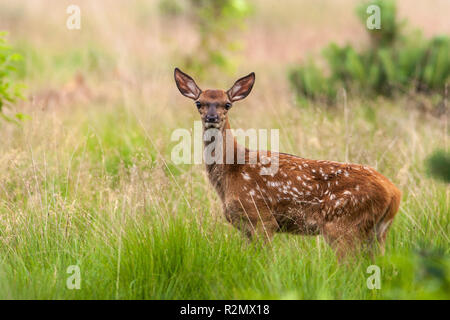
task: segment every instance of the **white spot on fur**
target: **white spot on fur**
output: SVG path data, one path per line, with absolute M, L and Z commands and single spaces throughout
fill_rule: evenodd
M 249 175 L 247 174 L 249 173 L 243 172 L 241 174 L 245 180 L 250 180 L 251 179 Z

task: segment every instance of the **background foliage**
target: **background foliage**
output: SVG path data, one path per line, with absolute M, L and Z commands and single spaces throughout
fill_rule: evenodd
M 18 66 L 21 61 L 21 57 L 18 53 L 14 53 L 10 45 L 8 45 L 6 38 L 6 32 L 0 32 L 0 114 L 4 119 L 8 119 L 2 112 L 3 107 L 9 104 L 13 103 L 17 101 L 17 99 L 22 98 L 22 92 L 21 94 L 22 87 L 17 81 L 17 70 Z
M 333 43 L 324 48 L 323 55 L 327 63 L 328 75 L 312 60 L 291 70 L 289 78 L 293 87 L 300 99 L 324 99 L 329 102 L 335 102 L 338 89 L 343 87 L 353 93 L 357 93 L 368 97 L 377 95 L 392 96 L 400 93 L 404 94 L 411 91 L 429 93 L 443 93 L 450 78 L 450 39 L 447 35 L 437 36 L 427 40 L 417 31 L 412 32 L 407 30 L 404 23 L 398 21 L 394 0 L 378 0 L 359 4 L 357 12 L 361 22 L 365 27 L 368 16 L 366 9 L 369 4 L 374 4 L 380 7 L 381 15 L 381 29 L 366 29 L 371 41 L 369 46 L 362 50 L 357 50 L 350 44 L 341 47 Z
M 236 57 L 231 56 L 243 45 L 239 40 L 239 35 L 245 27 L 245 20 L 251 12 L 251 6 L 247 0 L 226 0 L 220 1 L 198 0 L 189 0 L 184 7 L 178 1 L 168 0 L 161 0 L 160 4 L 160 8 L 162 12 L 176 18 L 185 15 L 194 25 L 199 38 L 198 43 L 193 53 L 186 56 L 183 64 L 187 70 L 194 73 L 199 77 L 203 77 L 205 72 L 213 73 L 216 72 L 227 72 L 229 75 L 236 71 L 235 61 Z

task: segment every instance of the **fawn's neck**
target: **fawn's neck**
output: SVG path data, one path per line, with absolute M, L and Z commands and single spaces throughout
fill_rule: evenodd
M 219 148 L 222 148 L 221 161 L 214 162 L 210 164 L 206 163 L 206 169 L 210 183 L 214 186 L 223 202 L 225 195 L 225 191 L 227 187 L 226 183 L 226 175 L 236 170 L 239 166 L 237 159 L 238 150 L 243 147 L 238 144 L 230 129 L 231 129 L 227 118 L 225 124 L 221 130 L 221 143 L 214 144 Z M 208 146 L 215 141 L 204 141 L 205 152 Z M 230 158 L 232 159 L 232 163 L 230 163 Z M 249 151 L 245 149 L 245 153 Z

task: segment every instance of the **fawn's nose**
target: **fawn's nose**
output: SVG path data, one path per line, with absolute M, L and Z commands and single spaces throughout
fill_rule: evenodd
M 216 115 L 206 115 L 205 120 L 206 122 L 211 123 L 217 123 L 219 121 L 219 117 L 216 113 Z

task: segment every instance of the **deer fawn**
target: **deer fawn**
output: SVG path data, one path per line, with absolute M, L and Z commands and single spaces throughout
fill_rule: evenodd
M 399 207 L 401 192 L 385 177 L 373 169 L 366 166 L 329 161 L 304 159 L 293 155 L 260 150 L 252 151 L 238 144 L 229 129 L 228 112 L 234 102 L 244 99 L 250 92 L 255 82 L 255 74 L 252 73 L 238 80 L 228 91 L 218 90 L 201 90 L 190 76 L 176 68 L 174 74 L 176 85 L 183 95 L 194 100 L 202 119 L 204 134 L 212 128 L 221 131 L 223 159 L 232 151 L 234 161 L 239 150 L 244 151 L 246 163 L 235 163 L 229 164 L 225 162 L 206 164 L 206 170 L 210 181 L 216 190 L 222 202 L 226 219 L 250 238 L 257 234 L 269 240 L 275 232 L 287 232 L 306 235 L 323 235 L 326 241 L 334 248 L 340 258 L 364 244 L 370 245 L 378 241 L 382 253 L 387 232 Z M 261 174 L 261 169 L 267 166 L 266 159 L 276 155 L 279 163 L 277 172 L 267 175 Z M 256 163 L 247 163 L 252 156 L 256 158 Z M 212 142 L 204 142 L 205 149 Z

